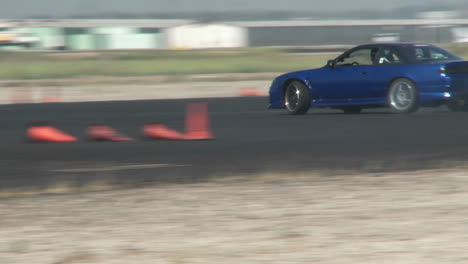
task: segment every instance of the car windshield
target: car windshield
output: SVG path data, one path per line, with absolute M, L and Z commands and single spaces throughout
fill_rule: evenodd
M 428 45 L 405 45 L 400 47 L 401 51 L 409 61 L 414 63 L 427 62 L 439 61 L 452 60 L 463 60 L 462 58 L 455 55 L 443 49 L 434 46 Z

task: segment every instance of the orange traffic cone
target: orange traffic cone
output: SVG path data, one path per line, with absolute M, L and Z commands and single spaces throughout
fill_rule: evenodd
M 118 142 L 127 141 L 132 141 L 133 139 L 129 137 L 120 134 L 115 130 L 112 128 L 108 126 L 96 125 L 92 125 L 94 126 L 88 126 L 86 131 L 87 137 L 93 140 L 104 141 L 114 141 Z
M 180 140 L 184 139 L 184 135 L 181 133 L 175 130 L 171 129 L 164 125 L 160 124 L 148 124 L 143 126 L 143 135 L 150 138 L 157 139 L 179 140 Z
M 53 127 L 45 125 L 39 125 L 37 126 L 32 126 L 28 128 L 27 132 L 27 136 L 29 140 L 37 142 L 74 142 L 78 140 L 76 138 L 57 129 Z
M 187 106 L 186 121 L 186 133 L 183 139 L 190 140 L 204 140 L 213 139 L 214 137 L 210 129 L 210 122 L 208 114 L 208 108 L 206 103 L 199 103 L 197 104 L 190 104 Z

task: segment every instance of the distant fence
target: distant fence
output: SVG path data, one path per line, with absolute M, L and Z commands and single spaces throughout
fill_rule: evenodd
M 37 49 L 44 50 L 53 49 L 76 50 L 148 49 L 176 49 L 221 48 L 275 46 L 308 46 L 331 45 L 353 45 L 372 42 L 395 41 L 438 43 L 468 42 L 468 19 L 432 20 L 360 20 L 338 21 L 333 20 L 325 21 L 275 21 L 227 22 L 200 24 L 193 21 L 151 20 L 18 20 L 12 21 L 0 20 L 0 49 Z
M 263 46 L 286 46 L 319 45 L 350 45 L 374 42 L 385 41 L 426 42 L 433 43 L 448 43 L 456 41 L 451 27 L 435 27 L 413 26 L 396 26 L 392 27 L 378 26 L 317 26 L 311 27 L 303 26 L 301 27 L 258 27 L 249 29 L 249 44 L 254 47 Z

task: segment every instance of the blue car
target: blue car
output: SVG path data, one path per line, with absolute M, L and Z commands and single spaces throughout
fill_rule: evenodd
M 307 113 L 310 107 L 322 108 L 324 107 L 340 109 L 345 113 L 358 114 L 365 108 L 388 107 L 399 113 L 410 113 L 415 111 L 421 106 L 439 106 L 445 103 L 451 110 L 458 111 L 468 110 L 468 61 L 441 48 L 432 45 L 412 43 L 383 43 L 361 45 L 347 51 L 333 60 L 329 60 L 324 67 L 288 73 L 275 78 L 269 91 L 270 101 L 269 109 L 275 109 L 286 108 L 290 114 L 298 115 Z

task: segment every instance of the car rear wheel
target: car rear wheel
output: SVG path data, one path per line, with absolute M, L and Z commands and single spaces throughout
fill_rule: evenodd
M 285 106 L 288 112 L 293 115 L 301 115 L 307 113 L 310 107 L 310 95 L 309 90 L 302 82 L 296 81 L 292 81 L 287 87 L 285 91 Z
M 410 113 L 415 111 L 419 108 L 418 97 L 418 92 L 416 87 L 414 83 L 409 80 L 404 78 L 400 78 L 392 82 L 389 88 L 388 93 L 388 99 L 390 107 L 396 112 L 401 113 Z

